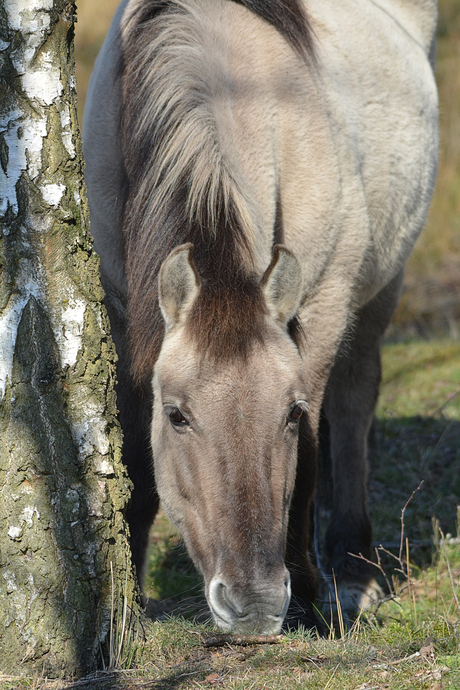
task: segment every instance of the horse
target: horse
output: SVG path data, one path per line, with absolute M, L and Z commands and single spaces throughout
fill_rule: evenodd
M 123 0 L 115 15 L 90 82 L 84 118 L 83 137 L 91 224 L 118 361 L 117 402 L 124 436 L 123 456 L 134 487 L 127 515 L 133 561 L 142 584 L 149 530 L 161 502 L 204 580 L 206 598 L 215 623 L 225 632 L 275 634 L 295 616 L 310 628 L 322 626 L 314 605 L 319 578 L 313 545 L 315 493 L 318 473 L 330 466 L 331 508 L 321 566 L 344 610 L 351 613 L 376 601 L 380 591 L 370 564 L 372 531 L 367 502 L 367 438 L 374 414 L 380 379 L 380 342 L 398 302 L 406 259 L 426 219 L 437 168 L 437 95 L 433 74 L 436 10 L 433 0 Z M 291 596 L 300 612 L 286 619 Z

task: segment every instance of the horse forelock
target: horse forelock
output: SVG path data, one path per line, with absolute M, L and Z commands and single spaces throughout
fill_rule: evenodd
M 193 259 L 202 280 L 200 291 L 187 317 L 185 331 L 197 350 L 204 356 L 216 360 L 230 360 L 247 356 L 254 344 L 264 342 L 266 331 L 266 319 L 268 312 L 258 276 L 242 262 L 238 250 L 246 241 L 244 237 L 239 237 L 241 230 L 233 215 L 221 212 L 213 237 L 202 233 L 199 225 L 195 222 L 188 226 L 188 233 L 184 240 L 194 242 Z M 141 382 L 150 376 L 160 351 L 164 336 L 164 324 L 158 303 L 158 281 L 151 278 L 158 275 L 163 258 L 173 248 L 174 224 L 182 222 L 180 210 L 175 214 L 164 215 L 165 231 L 159 239 L 149 235 L 141 235 L 131 242 L 127 260 L 130 265 L 129 275 L 130 311 L 129 331 L 134 378 Z M 300 320 L 295 316 L 287 325 L 288 335 L 300 351 L 305 345 L 305 336 Z M 150 251 L 153 243 L 158 253 Z
M 198 352 L 205 358 L 220 362 L 226 362 L 247 358 L 254 345 L 264 345 L 267 339 L 267 323 L 266 318 L 268 311 L 258 282 L 252 279 L 240 280 L 236 279 L 230 292 L 226 287 L 217 283 L 204 284 L 188 315 L 186 323 L 186 335 L 190 338 Z M 287 332 L 299 351 L 305 344 L 305 336 L 299 319 L 295 316 L 288 324 Z
M 223 357 L 246 352 L 251 342 L 261 341 L 266 307 L 254 276 L 255 250 L 258 216 L 246 189 L 245 180 L 222 144 L 217 127 L 214 96 L 226 81 L 227 74 L 225 37 L 210 44 L 217 46 L 210 56 L 207 34 L 214 19 L 202 9 L 215 7 L 209 0 L 145 0 L 130 3 L 122 27 L 123 53 L 122 78 L 123 98 L 122 141 L 128 188 L 124 214 L 124 235 L 128 289 L 130 346 L 134 379 L 144 380 L 151 375 L 163 341 L 164 327 L 158 304 L 158 274 L 162 263 L 175 246 L 187 242 L 195 244 L 194 260 L 203 281 L 203 287 L 189 323 L 189 333 L 212 355 Z M 311 43 L 311 34 L 298 0 L 280 0 L 269 2 L 242 0 L 242 4 L 271 23 L 299 50 L 302 34 L 305 48 Z
M 194 244 L 193 260 L 201 278 L 201 289 L 186 320 L 185 333 L 199 352 L 214 359 L 230 359 L 248 354 L 252 343 L 263 341 L 267 310 L 258 278 L 252 267 L 251 250 L 241 230 L 241 224 L 237 219 L 236 209 L 231 204 L 229 209 L 220 208 L 213 234 L 202 232 L 202 225 L 196 221 L 185 225 L 187 231 L 182 240 Z M 186 190 L 176 195 L 176 213 L 163 214 L 164 230 L 160 236 L 138 234 L 131 238 L 127 253 L 129 292 L 129 329 L 134 378 L 141 381 L 150 376 L 161 348 L 164 336 L 164 325 L 158 304 L 158 280 L 151 277 L 158 275 L 162 260 L 173 247 L 178 223 L 184 228 L 180 198 L 186 195 Z
M 267 312 L 262 293 L 257 281 L 253 279 L 235 276 L 231 290 L 219 281 L 204 282 L 199 294 L 188 315 L 185 327 L 185 332 L 203 358 L 208 358 L 217 361 L 226 361 L 246 357 L 254 344 L 264 342 L 266 330 L 265 316 Z

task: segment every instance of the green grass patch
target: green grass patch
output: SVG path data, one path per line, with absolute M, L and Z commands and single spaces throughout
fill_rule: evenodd
M 456 533 L 457 506 L 460 501 L 460 343 L 445 340 L 386 345 L 383 350 L 383 378 L 374 433 L 371 439 L 370 464 L 370 498 L 375 540 L 396 544 L 400 537 L 401 526 L 398 517 L 402 508 L 415 489 L 423 482 L 421 489 L 416 493 L 405 511 L 405 530 L 414 545 L 412 549 L 415 560 L 423 566 L 430 562 L 432 554 L 433 518 L 437 519 L 444 533 Z
M 201 578 L 188 556 L 179 534 L 167 519 L 162 514 L 156 522 L 150 538 L 151 547 L 149 553 L 145 590 L 147 595 L 152 598 L 163 599 L 180 596 L 181 598 L 188 596 L 192 597 L 201 594 L 202 584 Z
M 382 419 L 410 418 L 414 416 L 439 418 L 443 415 L 451 420 L 460 420 L 460 342 L 445 339 L 392 344 L 384 346 L 382 359 L 383 375 L 380 396 L 376 415 Z

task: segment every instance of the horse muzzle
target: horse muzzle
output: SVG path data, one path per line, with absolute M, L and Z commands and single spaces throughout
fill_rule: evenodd
M 214 577 L 209 584 L 207 596 L 208 602 L 216 624 L 223 632 L 233 632 L 239 634 L 250 634 L 273 635 L 279 633 L 289 605 L 291 595 L 290 578 L 289 574 L 286 570 L 282 582 L 249 584 L 245 587 L 226 584 L 221 577 Z

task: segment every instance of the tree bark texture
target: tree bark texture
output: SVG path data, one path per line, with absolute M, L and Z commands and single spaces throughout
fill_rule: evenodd
M 117 421 L 114 388 L 115 356 L 98 277 L 98 263 L 89 233 L 80 136 L 77 123 L 73 47 L 74 3 L 63 0 L 0 0 L 0 672 L 12 674 L 80 675 L 95 669 L 100 659 L 100 647 L 110 630 L 111 563 L 115 582 L 120 584 L 130 603 L 136 599 L 123 513 L 129 497 L 129 482 L 121 461 L 121 434 Z

